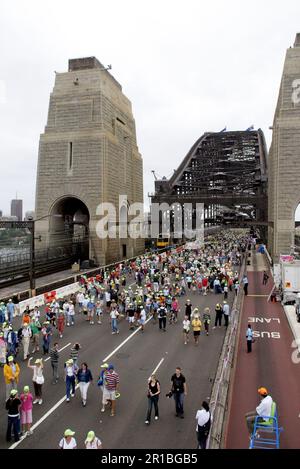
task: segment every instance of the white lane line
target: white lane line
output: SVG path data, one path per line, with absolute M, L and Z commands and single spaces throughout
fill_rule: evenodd
M 72 344 L 70 343 L 69 343 L 63 347 L 62 348 L 57 351 L 60 352 Z M 50 358 L 50 357 L 49 357 L 43 361 L 45 362 L 51 359 Z
M 138 332 L 141 330 L 141 326 L 139 326 L 136 330 L 123 341 L 113 352 L 103 359 L 103 362 L 105 362 L 111 358 L 114 354 Z M 152 316 L 150 316 L 145 322 L 146 325 L 152 318 Z
M 66 401 L 66 396 L 65 396 L 59 400 L 46 414 L 32 426 L 31 429 L 34 430 L 50 415 L 64 402 Z M 22 439 L 10 446 L 9 449 L 13 449 L 17 447 L 20 443 L 26 439 L 25 437 L 24 439 Z M 75 388 L 75 390 L 79 388 L 79 387 L 78 383 Z
M 66 400 L 66 396 L 64 396 L 39 420 L 30 428 L 33 430 L 36 428 L 47 418 Z M 140 327 L 135 331 L 122 342 L 114 351 L 103 360 L 103 362 L 107 361 L 113 355 L 126 343 L 142 328 Z M 21 442 L 25 440 L 26 439 L 22 439 L 10 446 L 9 449 L 13 449 L 17 447 Z M 146 324 L 152 319 L 152 315 L 151 317 L 147 319 L 145 323 Z M 80 388 L 79 387 L 78 383 L 75 388 L 76 389 Z
M 150 379 L 152 375 L 156 375 L 155 374 L 165 359 L 166 358 L 162 358 L 155 369 L 154 370 L 151 374 L 149 378 Z

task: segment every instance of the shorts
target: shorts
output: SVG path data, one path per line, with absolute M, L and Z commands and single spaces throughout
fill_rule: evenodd
M 138 322 L 140 323 L 138 324 L 144 325 L 145 324 L 145 320 L 144 319 L 140 319 Z
M 194 331 L 194 337 L 196 337 L 200 335 L 200 331 Z
M 114 400 L 112 401 L 116 400 L 116 391 L 114 390 L 115 391 L 110 391 L 105 388 L 103 390 L 103 402 L 107 401 L 108 400 Z
M 134 323 L 135 321 L 135 317 L 133 316 L 129 316 L 128 319 L 129 323 Z
M 21 411 L 21 424 L 25 425 L 26 424 L 31 424 L 32 422 L 32 410 L 27 410 L 29 411 Z
M 183 329 L 183 333 L 188 334 L 189 334 L 189 329 L 187 330 L 188 329 Z

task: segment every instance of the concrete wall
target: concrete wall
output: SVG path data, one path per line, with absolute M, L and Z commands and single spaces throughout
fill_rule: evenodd
M 273 126 L 273 136 L 269 156 L 269 221 L 274 224 L 269 229 L 269 249 L 276 260 L 281 253 L 289 253 L 294 241 L 294 223 L 295 211 L 300 201 L 300 186 L 299 182 L 300 176 L 300 35 L 297 35 L 294 46 L 287 51 Z

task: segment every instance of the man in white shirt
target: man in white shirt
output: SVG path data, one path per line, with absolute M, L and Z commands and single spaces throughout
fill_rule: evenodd
M 257 390 L 262 399 L 260 403 L 255 412 L 250 412 L 245 415 L 248 431 L 251 438 L 251 434 L 252 436 L 255 421 L 256 417 L 260 416 L 258 420 L 261 421 L 268 421 L 271 415 L 273 400 L 271 396 L 268 393 L 267 388 L 262 387 Z
M 229 321 L 230 309 L 229 305 L 225 300 L 223 303 L 223 310 L 225 322 L 225 327 L 228 327 Z

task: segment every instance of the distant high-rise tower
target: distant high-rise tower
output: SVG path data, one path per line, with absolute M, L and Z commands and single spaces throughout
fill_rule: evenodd
M 23 215 L 23 201 L 19 199 L 13 199 L 11 202 L 11 216 L 16 216 L 18 221 L 22 221 Z
M 44 218 L 36 223 L 36 232 L 41 238 L 46 247 L 64 245 L 78 235 L 88 240 L 83 248 L 82 257 L 96 260 L 98 264 L 103 264 L 124 258 L 130 258 L 144 251 L 143 239 L 116 238 L 100 239 L 96 233 L 96 226 L 101 217 L 97 213 L 97 207 L 102 203 L 112 203 L 119 214 L 119 195 L 126 195 L 129 204 L 136 202 L 143 203 L 143 182 L 142 159 L 137 147 L 135 123 L 130 102 L 122 91 L 122 87 L 95 57 L 69 60 L 69 70 L 65 73 L 56 73 L 55 85 L 50 100 L 47 125 L 40 139 L 36 191 L 36 219 Z

